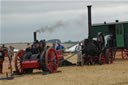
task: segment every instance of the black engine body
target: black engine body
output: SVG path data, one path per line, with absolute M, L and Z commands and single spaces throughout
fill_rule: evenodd
M 99 55 L 103 50 L 105 46 L 105 42 L 103 34 L 100 32 L 99 32 L 97 36 L 97 40 L 89 39 L 85 39 L 83 43 L 82 50 L 82 54 L 85 54 L 87 56 L 99 56 Z
M 91 56 L 98 56 L 100 54 L 101 50 L 100 46 L 100 42 L 99 42 L 95 40 L 93 40 L 85 39 L 84 42 L 82 49 L 83 49 L 82 52 L 82 54 L 84 54 L 88 56 L 88 55 Z

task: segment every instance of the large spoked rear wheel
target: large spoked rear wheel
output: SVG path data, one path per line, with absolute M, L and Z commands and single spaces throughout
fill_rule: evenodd
M 58 66 L 58 57 L 56 52 L 54 48 L 49 48 L 48 50 L 42 53 L 41 58 L 40 64 L 42 69 L 44 72 L 48 72 L 52 73 L 57 72 Z
M 24 50 L 20 50 L 15 57 L 15 69 L 17 74 L 18 72 L 18 74 L 23 72 L 22 65 L 22 61 L 21 60 L 23 57 L 25 53 L 25 51 Z
M 106 60 L 107 65 L 108 64 L 112 64 L 113 62 L 113 50 L 109 48 L 107 49 L 106 50 L 106 54 L 105 52 Z

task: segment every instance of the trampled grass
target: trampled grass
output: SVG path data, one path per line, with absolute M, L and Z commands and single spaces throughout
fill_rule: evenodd
M 36 70 L 34 70 L 34 73 L 30 74 L 28 74 L 17 76 L 12 80 L 8 80 L 0 81 L 0 85 L 128 85 L 128 60 L 115 60 L 113 64 L 97 65 L 83 66 L 77 67 L 79 66 L 62 67 L 58 67 L 60 68 L 58 70 L 62 72 L 60 72 L 47 75 L 42 75 L 42 71 Z M 76 55 L 69 59 L 69 60 L 75 63 L 76 63 Z

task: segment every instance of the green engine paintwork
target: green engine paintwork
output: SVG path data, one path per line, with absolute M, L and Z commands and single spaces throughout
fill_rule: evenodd
M 104 25 L 100 26 L 93 26 L 91 32 L 91 36 L 93 37 L 97 37 L 98 32 L 101 32 L 105 35 L 109 34 L 108 26 L 107 25 Z
M 91 32 L 91 36 L 94 38 L 95 37 L 97 37 L 97 33 L 100 32 L 101 32 L 105 35 L 104 36 L 110 33 L 110 25 L 113 25 L 114 30 L 115 28 L 115 33 L 114 31 L 115 35 L 116 40 L 115 38 L 116 42 L 116 48 L 128 48 L 128 22 L 124 22 L 126 23 L 120 23 L 106 24 L 105 25 L 103 24 L 99 25 L 101 24 L 92 26 Z
M 125 40 L 124 38 L 125 43 L 125 47 L 128 48 L 128 24 L 124 24 L 124 34 Z
M 116 24 L 116 44 L 117 48 L 121 48 L 124 47 L 124 25 L 122 24 Z

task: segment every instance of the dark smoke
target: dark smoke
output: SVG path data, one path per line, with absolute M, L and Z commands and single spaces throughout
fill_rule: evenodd
M 59 28 L 64 26 L 64 22 L 60 21 L 58 21 L 58 22 L 51 26 L 40 27 L 42 28 L 39 29 L 35 31 L 38 32 L 50 32 L 50 33 L 54 32 L 55 29 Z
M 86 21 L 85 23 L 86 19 L 85 17 L 87 16 L 81 14 L 79 18 L 67 21 L 59 21 L 54 24 L 55 25 L 42 27 L 39 29 L 35 31 L 40 33 L 43 32 L 49 32 L 51 33 L 54 32 L 56 29 L 66 26 L 74 24 L 73 25 L 81 26 L 80 27 L 85 25 Z M 67 27 L 65 27 L 65 28 L 66 28 Z

